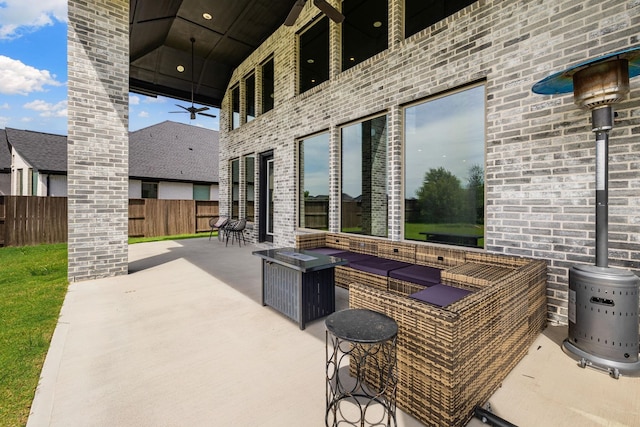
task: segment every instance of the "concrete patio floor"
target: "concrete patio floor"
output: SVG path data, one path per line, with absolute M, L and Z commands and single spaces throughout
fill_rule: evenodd
M 312 322 L 302 332 L 295 323 L 260 303 L 260 259 L 250 254 L 259 246 L 226 246 L 216 240 L 204 238 L 139 244 L 129 246 L 130 275 L 71 284 L 69 288 L 45 363 L 28 422 L 28 427 L 119 426 L 240 426 L 311 427 L 324 425 L 325 395 L 325 332 L 323 319 Z M 640 378 L 621 377 L 618 381 L 596 370 L 578 368 L 574 361 L 562 352 L 560 345 L 567 333 L 567 327 L 550 326 L 539 337 L 525 357 L 489 401 L 494 413 L 519 426 L 640 426 Z M 422 426 L 417 420 L 398 409 L 398 425 L 402 427 Z M 337 309 L 348 308 L 348 292 L 337 288 Z M 479 420 L 473 419 L 468 426 L 483 426 Z

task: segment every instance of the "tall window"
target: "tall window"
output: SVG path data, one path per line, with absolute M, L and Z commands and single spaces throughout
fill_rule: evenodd
M 245 78 L 245 94 L 246 116 L 246 121 L 249 122 L 255 119 L 255 87 L 256 85 L 255 74 L 252 74 Z
M 269 111 L 274 108 L 274 89 L 275 85 L 274 80 L 274 61 L 272 57 L 271 59 L 264 63 L 262 66 L 262 113 Z
M 230 162 L 231 168 L 230 167 L 231 189 L 231 218 L 239 218 L 240 184 L 239 159 L 235 159 Z
M 299 214 L 299 227 L 328 230 L 329 224 L 329 134 L 325 133 L 301 140 L 299 144 L 299 189 L 300 193 Z
M 341 171 L 342 175 L 341 184 L 341 230 L 345 232 L 387 237 L 388 198 L 387 200 L 387 116 L 381 116 L 360 123 L 344 127 L 341 131 L 341 150 L 342 160 Z
M 299 62 L 299 75 L 300 93 L 304 92 L 312 88 L 329 79 L 329 19 L 324 17 L 304 32 L 299 37 L 299 49 L 300 53 Z
M 388 45 L 388 0 L 344 0 L 342 4 L 342 12 L 346 18 L 342 25 L 342 67 L 343 71 L 387 49 Z
M 449 16 L 475 2 L 477 0 L 405 0 L 405 37 L 408 37 L 424 29 Z
M 248 221 L 254 221 L 255 209 L 255 204 L 254 206 L 255 198 L 255 182 L 254 184 L 255 176 L 255 157 L 251 156 L 247 156 L 245 159 L 245 198 L 246 196 L 245 205 L 245 216 Z
M 466 246 L 484 247 L 484 217 L 485 87 L 480 85 L 405 108 L 405 238 L 409 239 Z
M 17 169 L 17 181 L 16 185 L 17 195 L 24 195 L 23 169 Z
M 232 130 L 238 128 L 240 125 L 240 89 L 238 85 L 231 90 L 231 101 L 232 113 L 231 128 Z

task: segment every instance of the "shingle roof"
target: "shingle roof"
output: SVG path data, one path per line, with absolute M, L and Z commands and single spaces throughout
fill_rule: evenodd
M 218 131 L 169 121 L 160 123 L 129 133 L 129 176 L 134 178 L 213 183 L 218 183 Z M 44 172 L 67 173 L 67 136 L 6 128 L 6 138 L 24 159 L 36 169 Z M 4 131 L 0 130 L 0 170 L 3 166 L 3 153 L 2 149 Z M 7 169 L 11 166 L 10 151 L 7 155 Z
M 8 142 L 7 142 L 5 129 L 0 129 L 0 171 L 10 172 L 11 168 L 11 154 Z
M 203 182 L 218 182 L 218 154 L 219 148 L 218 131 L 211 130 L 198 127 L 169 121 L 161 123 L 129 133 L 129 176 L 136 178 L 156 178 L 168 180 L 173 180 Z
M 35 169 L 44 172 L 66 173 L 67 169 L 67 137 L 62 135 L 58 135 L 32 131 L 7 128 L 5 130 L 8 141 L 27 162 Z

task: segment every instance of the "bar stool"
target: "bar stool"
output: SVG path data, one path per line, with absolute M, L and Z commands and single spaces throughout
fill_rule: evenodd
M 360 427 L 366 426 L 397 426 L 396 417 L 397 364 L 396 351 L 398 325 L 392 318 L 380 313 L 364 309 L 348 309 L 331 314 L 325 321 L 326 329 L 326 410 L 325 425 L 333 427 L 348 425 Z

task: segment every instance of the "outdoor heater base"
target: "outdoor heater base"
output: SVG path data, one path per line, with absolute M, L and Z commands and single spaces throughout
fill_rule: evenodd
M 599 357 L 584 351 L 580 349 L 570 342 L 568 338 L 563 341 L 562 347 L 563 351 L 569 356 L 578 361 L 579 366 L 583 368 L 590 367 L 608 372 L 611 377 L 618 379 L 620 375 L 634 377 L 640 377 L 640 361 L 630 363 L 618 362 Z

